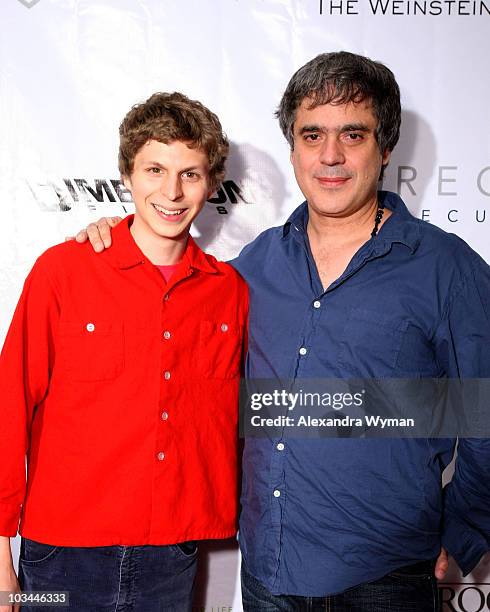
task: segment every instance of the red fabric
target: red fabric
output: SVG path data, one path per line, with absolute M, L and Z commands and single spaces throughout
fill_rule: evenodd
M 99 255 L 89 246 L 68 242 L 49 249 L 37 261 L 27 279 L 0 357 L 2 459 L 0 463 L 0 535 L 15 536 L 23 504 L 20 531 L 25 537 L 55 545 L 77 546 L 167 544 L 188 540 L 232 537 L 236 528 L 236 462 L 238 385 L 248 301 L 246 284 L 230 266 L 204 254 L 190 237 L 185 254 L 169 284 L 139 250 L 129 233 L 130 216 L 113 230 L 114 246 Z M 25 487 L 25 456 L 28 445 L 28 481 Z
M 167 283 L 171 277 L 178 267 L 178 264 L 175 264 L 171 265 L 158 265 L 156 266 L 164 278 Z

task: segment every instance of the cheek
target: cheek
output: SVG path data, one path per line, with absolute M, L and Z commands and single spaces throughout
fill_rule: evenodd
M 307 151 L 295 149 L 292 156 L 292 160 L 293 166 L 299 169 L 303 169 L 308 167 L 311 165 L 311 161 L 313 157 L 312 153 Z
M 137 196 L 141 199 L 145 199 L 158 191 L 156 185 L 151 182 L 140 181 L 137 186 L 134 186 L 133 191 L 133 196 Z
M 187 191 L 189 199 L 197 206 L 203 206 L 205 202 L 208 198 L 209 190 L 206 184 L 193 184 Z
M 309 166 L 307 157 L 303 155 L 302 156 L 296 155 L 292 158 L 292 162 L 294 173 L 297 179 L 298 183 L 303 184 L 308 181 L 308 168 Z
M 381 164 L 376 163 L 372 166 L 370 174 L 371 182 L 375 184 L 377 184 L 379 179 L 379 177 L 381 170 Z
M 135 202 L 144 203 L 146 196 L 145 192 L 143 191 L 139 188 L 134 188 L 132 192 L 133 199 Z
M 371 155 L 367 156 L 364 161 L 364 170 L 363 174 L 367 179 L 372 181 L 377 182 L 381 170 L 382 160 L 381 156 L 377 148 L 372 151 Z

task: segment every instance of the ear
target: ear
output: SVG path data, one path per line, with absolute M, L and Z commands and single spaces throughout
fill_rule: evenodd
M 208 190 L 206 198 L 206 200 L 209 200 L 214 193 L 216 193 L 221 186 L 222 182 L 214 182 L 214 184 L 211 184 L 208 174 L 207 185 L 208 183 Z
M 390 159 L 391 155 L 391 151 L 390 151 L 387 149 L 386 149 L 382 157 L 382 165 L 385 166 L 387 165 Z
M 131 182 L 129 176 L 125 175 L 121 175 L 121 178 L 124 185 L 127 190 L 132 191 L 132 187 Z

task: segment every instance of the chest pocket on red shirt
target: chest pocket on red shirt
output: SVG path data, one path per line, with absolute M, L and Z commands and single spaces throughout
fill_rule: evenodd
M 114 379 L 122 372 L 124 365 L 124 338 L 122 325 L 116 322 L 106 322 L 95 319 L 81 322 L 60 322 L 58 334 L 59 341 L 57 346 L 55 367 L 59 370 L 60 374 L 65 375 L 74 381 L 101 381 Z
M 242 347 L 243 328 L 236 323 L 223 320 L 224 321 L 201 321 L 199 335 L 198 368 L 199 374 L 205 378 L 221 378 L 225 379 L 237 377 L 240 372 L 241 353 Z

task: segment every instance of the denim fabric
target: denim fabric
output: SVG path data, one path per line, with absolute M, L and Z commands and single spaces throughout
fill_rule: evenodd
M 375 581 L 354 587 L 342 593 L 325 597 L 277 596 L 271 594 L 247 569 L 242 562 L 242 595 L 244 612 L 438 612 L 442 611 L 436 579 L 434 575 L 434 562 L 427 561 L 400 568 Z
M 153 546 L 115 546 L 84 548 L 80 547 L 60 547 L 43 544 L 22 538 L 19 565 L 19 579 L 22 591 L 69 591 L 70 608 L 42 607 L 45 612 L 61 612 L 66 609 L 87 612 L 187 612 L 191 611 L 194 582 L 197 564 L 197 547 L 185 545 Z M 39 607 L 22 606 L 22 612 L 38 612 Z

